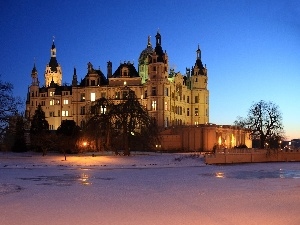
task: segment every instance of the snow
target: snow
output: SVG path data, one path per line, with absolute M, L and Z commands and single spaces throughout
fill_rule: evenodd
M 78 155 L 67 156 L 66 162 L 63 155 L 48 155 L 44 157 L 35 153 L 16 154 L 12 153 L 0 153 L 0 225 L 17 224 L 29 225 L 52 224 L 95 224 L 150 225 L 170 224 L 174 225 L 213 224 L 222 224 L 226 225 L 241 224 L 245 225 L 256 224 L 283 224 L 296 225 L 300 224 L 300 162 L 221 165 L 206 165 L 200 155 L 190 154 L 174 154 L 140 153 L 136 152 L 130 157 L 106 155 Z

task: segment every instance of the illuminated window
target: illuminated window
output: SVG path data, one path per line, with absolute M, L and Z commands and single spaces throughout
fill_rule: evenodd
M 96 97 L 95 93 L 91 93 L 91 101 L 95 101 Z
M 168 104 L 169 103 L 165 102 L 165 111 L 169 110 L 168 109 Z
M 68 103 L 68 99 L 64 99 L 63 102 L 64 105 L 67 105 Z
M 54 93 L 56 92 L 49 92 L 49 96 L 54 96 Z
M 155 111 L 157 110 L 157 102 L 156 101 L 152 101 L 152 110 Z
M 81 93 L 81 101 L 85 101 L 85 93 Z
M 115 99 L 120 99 L 120 92 L 115 92 Z
M 195 116 L 198 116 L 199 114 L 198 108 L 195 108 Z
M 65 117 L 69 116 L 69 115 L 68 111 L 62 111 L 62 116 Z
M 54 100 L 50 100 L 50 105 L 54 105 Z

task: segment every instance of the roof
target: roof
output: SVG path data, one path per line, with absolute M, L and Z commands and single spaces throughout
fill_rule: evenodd
M 129 62 L 125 63 L 121 63 L 117 69 L 113 74 L 112 76 L 113 78 L 117 78 L 122 77 L 121 71 L 122 73 L 122 68 L 128 68 L 128 72 L 127 76 L 131 78 L 135 77 L 139 77 L 139 75 L 136 69 L 132 63 Z
M 57 68 L 59 65 L 57 61 L 56 57 L 51 57 L 49 64 L 49 66 L 51 69 L 51 71 L 56 72 L 57 72 Z

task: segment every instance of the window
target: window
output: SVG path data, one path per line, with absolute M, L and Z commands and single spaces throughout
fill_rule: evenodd
M 51 92 L 50 90 L 49 95 L 50 96 L 54 96 L 55 92 Z
M 80 115 L 85 115 L 85 106 L 81 106 L 80 111 Z
M 52 100 L 54 99 L 50 100 L 50 105 L 54 105 L 54 100 Z
M 41 106 L 45 106 L 45 101 L 41 101 Z
M 115 99 L 120 99 L 120 92 L 115 92 Z
M 67 105 L 68 103 L 68 99 L 64 99 L 63 102 L 64 105 Z
M 65 117 L 69 116 L 69 115 L 68 111 L 62 111 L 62 116 Z
M 199 103 L 199 96 L 195 96 L 195 103 Z
M 60 105 L 60 100 L 56 100 L 55 103 L 55 105 Z
M 168 109 L 168 102 L 165 102 L 165 111 L 169 110 Z
M 144 92 L 145 95 L 145 98 L 147 98 L 147 90 L 145 90 L 145 94 Z
M 152 106 L 152 110 L 155 111 L 157 110 L 157 102 L 156 101 L 152 101 L 152 105 L 150 106 Z
M 195 116 L 198 116 L 199 114 L 198 108 L 195 108 Z
M 187 103 L 189 103 L 189 96 L 187 96 Z
M 58 110 L 58 117 L 62 116 L 60 114 L 60 110 Z
M 81 99 L 79 100 L 84 101 L 85 101 L 85 93 L 81 93 Z
M 122 99 L 127 99 L 128 97 L 128 92 L 127 91 L 123 91 L 122 95 Z
M 105 92 L 101 92 L 101 98 L 106 98 L 106 93 Z
M 187 108 L 187 116 L 191 115 L 190 114 L 190 110 L 191 109 Z
M 91 86 L 95 86 L 95 80 L 91 80 Z
M 156 96 L 156 87 L 152 87 L 152 96 Z
M 165 96 L 168 96 L 168 88 L 165 88 Z
M 95 93 L 91 93 L 91 100 L 92 102 L 95 101 L 96 97 L 96 94 Z
M 54 117 L 54 112 L 49 112 L 49 117 Z

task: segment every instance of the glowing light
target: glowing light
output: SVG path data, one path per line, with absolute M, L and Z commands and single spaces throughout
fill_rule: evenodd
M 81 184 L 86 185 L 91 185 L 92 184 L 89 180 L 89 175 L 84 173 L 82 173 L 79 179 L 79 182 L 80 180 Z
M 85 148 L 87 146 L 87 142 L 83 142 L 82 144 Z
M 225 176 L 223 172 L 216 172 L 215 175 L 215 177 L 220 178 L 225 178 Z

